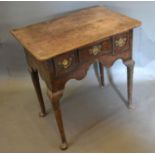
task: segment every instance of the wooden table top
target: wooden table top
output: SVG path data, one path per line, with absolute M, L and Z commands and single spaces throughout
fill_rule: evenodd
M 58 55 L 65 53 L 78 48 L 100 40 L 119 33 L 132 29 L 141 25 L 141 22 L 137 20 L 128 17 L 119 13 L 114 12 L 104 7 L 96 6 L 98 7 L 94 7 L 85 9 L 71 13 L 69 15 L 53 20 L 32 25 L 17 29 L 12 30 L 12 33 L 20 42 L 36 59 L 41 60 L 46 60 Z

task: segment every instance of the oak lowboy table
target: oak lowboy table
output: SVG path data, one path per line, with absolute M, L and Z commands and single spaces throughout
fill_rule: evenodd
M 41 109 L 40 116 L 45 116 L 46 114 L 44 103 L 39 82 L 38 71 L 47 86 L 48 90 L 48 95 L 51 101 L 54 111 L 57 123 L 61 138 L 61 149 L 66 149 L 68 146 L 65 135 L 61 113 L 59 102 L 63 94 L 65 83 L 70 79 L 74 78 L 78 80 L 84 78 L 89 67 L 93 63 L 97 61 L 99 65 L 101 82 L 102 86 L 104 85 L 104 75 L 103 68 L 112 66 L 115 60 L 122 59 L 124 64 L 127 66 L 128 94 L 128 105 L 130 108 L 133 106 L 132 101 L 132 94 L 133 72 L 134 62 L 132 59 L 132 42 L 133 28 L 140 26 L 141 22 L 118 13 L 112 11 L 108 9 L 103 7 L 98 6 L 77 11 L 63 17 L 53 20 L 32 25 L 17 29 L 12 30 L 12 33 L 23 46 L 24 47 L 29 70 L 39 101 Z

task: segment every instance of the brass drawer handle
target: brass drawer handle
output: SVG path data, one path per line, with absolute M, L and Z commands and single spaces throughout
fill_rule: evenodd
M 119 38 L 119 39 L 115 41 L 115 42 L 116 47 L 120 47 L 119 48 L 124 46 L 126 44 L 127 38 Z
M 58 63 L 62 68 L 66 69 L 70 67 L 72 63 L 72 58 L 67 58 L 69 59 L 66 58 L 64 59 Z
M 100 45 L 97 45 L 93 46 L 93 48 L 89 49 L 89 54 L 96 56 L 96 55 L 102 51 L 101 48 L 102 50 L 102 46 Z

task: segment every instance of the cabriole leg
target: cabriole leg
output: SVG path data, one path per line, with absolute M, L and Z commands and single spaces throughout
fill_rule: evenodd
M 58 91 L 60 92 L 52 93 L 49 89 L 48 91 L 48 95 L 52 104 L 56 120 L 58 128 L 60 133 L 61 139 L 61 143 L 60 148 L 63 150 L 67 149 L 68 145 L 66 139 L 64 130 L 62 116 L 60 107 L 60 103 L 59 102 L 63 94 L 63 91 Z
M 129 61 L 125 61 L 124 64 L 126 65 L 127 69 L 127 85 L 128 89 L 127 87 L 128 91 L 128 105 L 130 109 L 134 109 L 135 107 L 133 103 L 132 98 L 133 92 L 132 94 L 133 90 L 133 78 L 134 64 L 135 64 L 134 60 L 127 60 Z
M 42 94 L 39 80 L 38 71 L 34 71 L 33 69 L 29 69 L 29 73 L 30 72 L 33 84 L 38 98 L 41 110 L 41 112 L 39 114 L 40 117 L 44 117 L 46 114 L 45 107 Z
M 104 87 L 104 68 L 102 64 L 103 63 L 99 63 L 100 76 L 101 86 Z

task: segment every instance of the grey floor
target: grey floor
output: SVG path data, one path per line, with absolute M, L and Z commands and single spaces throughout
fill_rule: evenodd
M 117 82 L 116 87 L 106 81 L 106 85 L 103 89 L 99 87 L 98 81 L 92 70 L 90 70 L 87 77 L 81 81 L 72 80 L 67 83 L 64 95 L 61 101 L 61 105 L 65 127 L 67 138 L 69 142 L 69 149 L 65 152 L 155 152 L 155 80 L 145 79 L 141 81 L 139 80 L 135 80 L 134 87 L 134 102 L 136 105 L 136 109 L 132 111 L 128 110 L 125 104 L 126 94 L 126 82 Z M 46 86 L 42 83 L 44 98 L 48 115 L 44 118 L 39 118 L 38 116 L 39 108 L 37 99 L 30 78 L 27 73 L 27 76 L 22 78 L 1 78 L 0 83 L 0 152 L 63 152 L 59 150 L 59 136 L 51 106 L 46 94 Z

